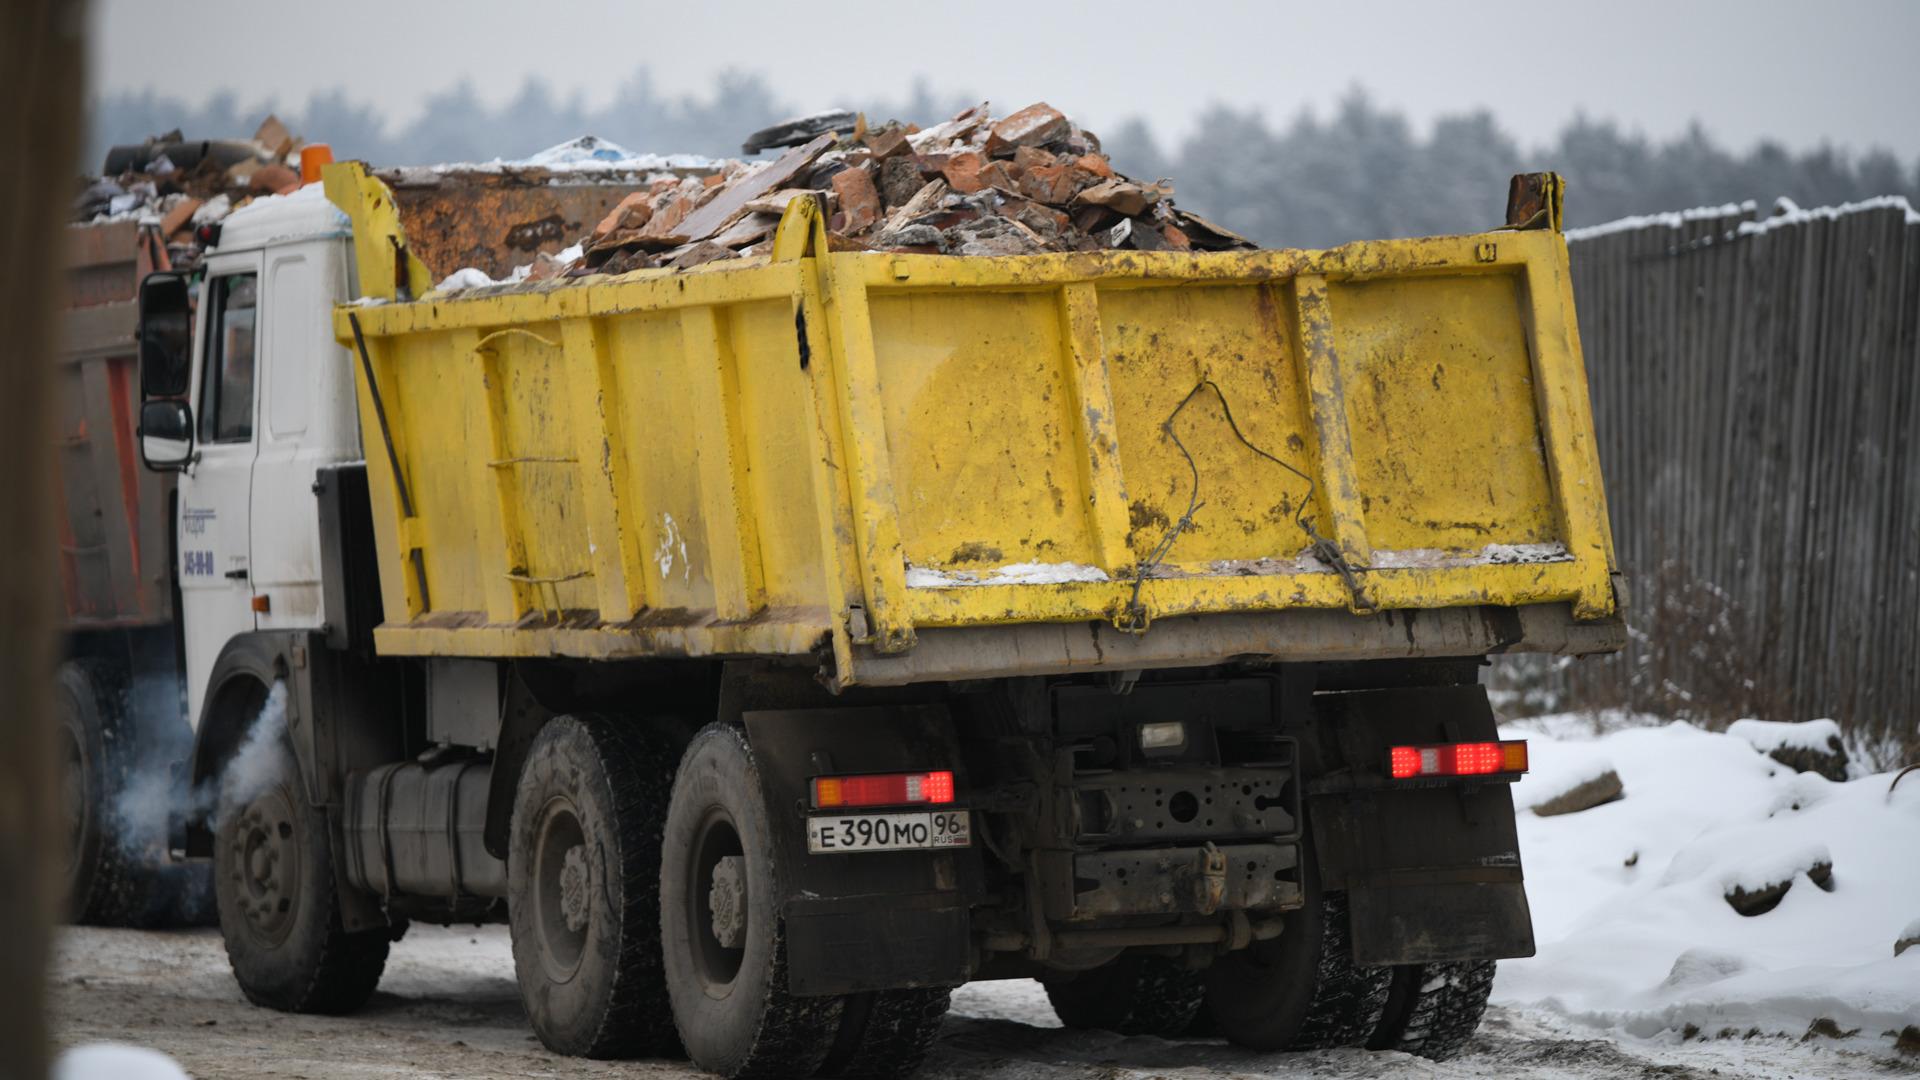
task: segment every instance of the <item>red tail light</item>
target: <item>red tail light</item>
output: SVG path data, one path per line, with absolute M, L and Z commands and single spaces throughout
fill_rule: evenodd
M 942 770 L 925 772 L 814 778 L 811 782 L 812 806 L 817 809 L 885 806 L 909 804 L 949 804 L 956 798 L 953 772 Z
M 1527 743 L 1523 740 L 1391 747 L 1389 758 L 1389 775 L 1395 779 L 1512 774 L 1526 773 L 1528 766 Z

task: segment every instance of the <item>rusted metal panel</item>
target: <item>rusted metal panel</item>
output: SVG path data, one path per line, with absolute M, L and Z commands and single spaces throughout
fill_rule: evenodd
M 164 624 L 172 618 L 168 554 L 169 505 L 173 476 L 145 470 L 138 449 L 137 287 L 152 261 L 141 256 L 142 232 L 133 221 L 71 227 L 68 231 L 69 306 L 56 378 L 57 411 L 55 462 L 59 508 L 56 526 L 66 625 L 75 629 Z
M 701 170 L 662 170 L 657 174 L 635 174 L 584 182 L 575 176 L 533 168 L 485 172 L 444 172 L 420 170 L 395 170 L 377 174 L 390 186 L 413 254 L 424 262 L 437 281 L 462 268 L 474 267 L 497 279 L 505 279 L 515 268 L 532 262 L 538 253 L 556 254 L 585 234 L 629 193 L 646 188 L 648 175 L 694 174 Z

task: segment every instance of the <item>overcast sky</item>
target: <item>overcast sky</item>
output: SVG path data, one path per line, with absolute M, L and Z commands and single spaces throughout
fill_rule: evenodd
M 758 71 L 799 112 L 866 97 L 903 99 L 917 76 L 939 91 L 974 94 L 1008 108 L 1045 98 L 1096 129 L 1137 114 L 1175 138 L 1209 102 L 1256 107 L 1280 121 L 1309 106 L 1324 111 L 1356 83 L 1421 124 L 1440 114 L 1485 106 L 1527 146 L 1542 143 L 1578 110 L 1662 138 L 1697 120 L 1733 150 L 1769 136 L 1800 150 L 1826 142 L 1856 150 L 1883 145 L 1911 163 L 1920 150 L 1920 3 L 1898 0 L 1746 0 L 1742 2 L 1615 0 L 1595 5 L 1382 1 L 1340 4 L 1190 0 L 994 3 L 977 0 L 698 0 L 598 3 L 575 0 L 328 0 L 324 3 L 94 1 L 94 91 L 156 89 L 193 100 L 230 88 L 246 102 L 297 105 L 315 91 L 339 86 L 404 122 L 417 117 L 423 94 L 470 78 L 490 104 L 510 98 L 529 76 L 598 105 L 639 65 L 649 68 L 660 91 L 684 87 L 705 96 L 722 70 Z

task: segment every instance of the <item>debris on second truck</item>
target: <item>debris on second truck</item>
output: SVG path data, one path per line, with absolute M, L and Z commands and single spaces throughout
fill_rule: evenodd
M 179 129 L 132 144 L 114 146 L 107 154 L 100 177 L 88 181 L 74 200 L 72 220 L 83 225 L 136 220 L 144 230 L 153 228 L 169 250 L 173 268 L 190 265 L 202 244 L 195 228 L 220 222 L 227 214 L 260 196 L 288 193 L 301 187 L 300 155 L 307 141 L 291 133 L 278 118 L 269 114 L 250 139 L 187 139 Z
M 932 254 L 993 255 L 1123 249 L 1148 251 L 1223 250 L 1254 247 L 1248 239 L 1173 206 L 1171 181 L 1137 182 L 1116 172 L 1095 136 L 1043 102 L 994 118 L 983 103 L 926 129 L 896 121 L 872 127 L 863 116 L 835 112 L 783 123 L 751 136 L 748 148 L 790 147 L 769 162 L 718 161 L 708 176 L 662 177 L 624 199 L 595 225 L 570 273 L 616 273 L 651 267 L 687 268 L 711 261 L 766 253 L 781 213 L 793 198 L 816 198 L 828 212 L 829 241 L 835 250 L 877 250 Z

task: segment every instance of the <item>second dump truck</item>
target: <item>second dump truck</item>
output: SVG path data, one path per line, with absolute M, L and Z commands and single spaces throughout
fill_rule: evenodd
M 531 1026 L 557 1052 L 594 1056 L 684 1052 L 722 1076 L 894 1076 L 919 1065 L 954 987 L 974 979 L 1039 978 L 1065 1024 L 1173 1037 L 1201 1026 L 1251 1048 L 1371 1045 L 1444 1056 L 1477 1024 L 1496 960 L 1534 950 L 1508 783 L 1526 769 L 1525 744 L 1500 740 L 1478 674 L 1491 653 L 1602 653 L 1622 644 L 1615 573 L 1553 177 L 1521 181 L 1524 228 L 1315 251 L 1093 253 L 986 258 L 830 251 L 815 204 L 795 199 L 765 257 L 455 294 L 435 292 L 384 183 L 348 162 L 304 190 L 235 212 L 193 283 L 159 274 L 142 288 L 143 449 L 152 466 L 178 471 L 178 576 L 196 782 L 224 792 L 183 843 L 214 862 L 223 934 L 246 996 L 281 1010 L 349 1011 L 366 1000 L 407 921 L 506 920 Z

